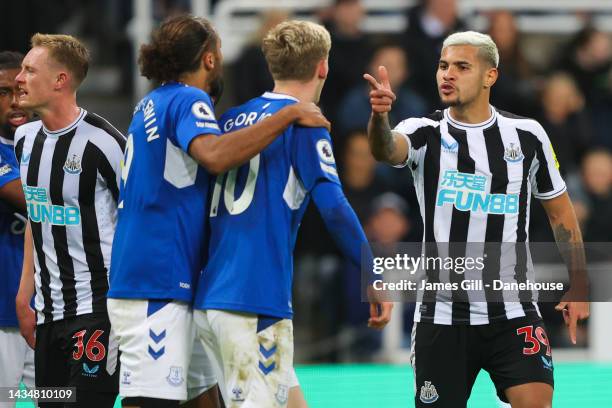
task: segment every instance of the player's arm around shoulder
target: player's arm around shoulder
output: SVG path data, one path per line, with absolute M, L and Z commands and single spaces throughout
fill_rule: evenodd
M 388 114 L 392 108 L 392 104 L 396 97 L 392 91 L 389 82 L 386 67 L 382 66 L 379 69 L 379 75 L 380 82 L 369 74 L 364 74 L 364 77 L 370 86 L 370 101 L 372 112 L 368 125 L 368 135 L 372 153 L 376 160 L 385 162 L 395 166 L 400 165 L 406 162 L 408 157 L 410 147 L 408 139 L 402 134 L 396 131 L 392 131 L 389 122 Z
M 250 126 L 228 133 L 220 138 L 215 135 L 205 134 L 199 136 L 189 144 L 189 154 L 211 173 L 218 174 L 238 166 L 246 162 L 266 148 L 276 137 L 283 133 L 285 129 L 294 123 L 309 127 L 321 127 L 330 128 L 330 124 L 315 104 L 301 102 L 284 107 L 275 114 Z

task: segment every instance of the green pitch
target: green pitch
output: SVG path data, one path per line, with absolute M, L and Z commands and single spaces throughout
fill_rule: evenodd
M 330 365 L 300 366 L 295 368 L 310 408 L 357 408 L 361 407 L 400 408 L 413 407 L 413 377 L 411 367 L 404 365 Z M 557 408 L 574 408 L 578 407 L 601 408 L 612 408 L 612 365 L 577 363 L 557 363 L 555 367 L 555 390 L 553 406 Z M 498 406 L 493 386 L 486 372 L 480 372 L 467 407 L 472 408 L 494 408 Z M 33 404 L 19 403 L 18 407 L 31 407 Z M 117 402 L 116 407 L 121 407 Z

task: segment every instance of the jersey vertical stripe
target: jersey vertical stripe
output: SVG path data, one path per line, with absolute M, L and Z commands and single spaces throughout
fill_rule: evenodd
M 489 170 L 492 175 L 491 186 L 489 190 L 490 194 L 507 194 L 508 180 L 507 162 L 503 159 L 504 153 L 504 146 L 498 125 L 483 130 L 486 147 Z M 485 242 L 492 244 L 487 247 L 488 251 L 485 263 L 485 282 L 490 285 L 496 279 L 500 279 L 501 256 L 503 237 L 505 218 L 505 214 L 488 214 L 486 223 Z M 505 313 L 505 308 L 502 302 L 503 298 L 500 292 L 491 289 L 491 286 L 485 286 L 485 292 L 487 303 L 487 313 L 490 320 Z
M 121 161 L 125 144 L 123 136 L 99 116 L 82 110 L 79 117 L 66 128 L 56 131 L 48 131 L 40 121 L 32 122 L 18 128 L 15 137 L 15 150 L 20 166 L 34 243 L 37 294 L 35 304 L 38 314 L 38 324 L 90 313 L 106 313 L 106 295 L 108 291 L 108 270 L 110 263 L 110 253 L 116 220 L 118 188 Z
M 42 229 L 40 224 L 31 222 L 31 227 L 34 246 L 38 265 L 36 265 L 38 273 L 37 284 L 42 290 L 37 291 L 37 299 L 42 294 L 43 308 L 38 310 L 44 317 L 44 322 L 52 321 L 52 310 L 53 310 L 50 285 L 50 273 L 47 267 L 43 248 Z M 31 141 L 30 151 L 28 159 L 29 165 L 26 174 L 26 185 L 38 185 L 39 170 L 46 136 L 41 126 L 34 138 L 33 143 Z M 18 144 L 23 147 L 24 141 L 19 140 Z M 21 163 L 22 158 L 21 153 L 17 158 Z M 36 306 L 39 307 L 39 302 L 36 302 Z
M 108 288 L 107 270 L 105 268 L 104 259 L 99 242 L 100 238 L 95 206 L 95 192 L 97 183 L 96 179 L 97 169 L 97 163 L 101 161 L 102 152 L 96 146 L 88 142 L 84 150 L 83 156 L 83 160 L 86 164 L 83 168 L 83 172 L 79 184 L 79 205 L 81 209 L 83 242 L 87 265 L 90 273 L 90 281 L 92 293 L 92 301 L 94 312 L 105 311 L 105 298 Z M 116 200 L 116 195 L 111 188 L 110 190 Z
M 64 317 L 72 317 L 76 315 L 77 298 L 75 287 L 75 275 L 73 263 L 68 248 L 68 240 L 65 225 L 52 225 L 51 230 L 55 252 L 58 266 L 64 305 Z M 49 196 L 53 205 L 64 206 L 64 194 L 63 190 L 65 173 L 63 167 L 68 157 L 68 152 L 76 131 L 75 128 L 57 139 L 51 161 L 51 171 L 49 192 Z
M 558 171 L 553 150 L 547 135 L 537 121 L 496 110 L 491 106 L 491 117 L 483 123 L 473 125 L 459 122 L 452 118 L 448 109 L 423 118 L 410 118 L 400 123 L 394 130 L 407 137 L 410 147 L 406 163 L 412 171 L 424 226 L 423 242 L 437 242 L 437 246 L 428 246 L 427 256 L 483 256 L 481 248 L 465 243 L 487 243 L 483 276 L 489 283 L 497 279 L 525 282 L 531 271 L 531 261 L 525 247 L 518 246 L 509 252 L 507 243 L 528 243 L 529 207 L 531 194 L 540 199 L 551 199 L 565 192 L 565 184 Z M 443 324 L 483 324 L 537 313 L 537 306 L 533 301 L 531 292 L 521 291 L 517 299 L 506 298 L 501 291 L 485 290 L 486 301 L 459 302 L 461 290 L 450 293 L 427 289 L 418 305 L 415 314 L 415 321 L 431 322 Z M 428 282 L 459 282 L 475 277 L 473 271 L 466 275 L 442 268 L 427 271 Z M 451 246 L 440 245 L 451 242 Z
M 435 242 L 434 226 L 435 204 L 440 172 L 439 159 L 441 152 L 441 135 L 440 124 L 437 126 L 432 126 L 433 133 L 430 137 L 424 130 L 420 130 L 421 138 L 420 148 L 425 150 L 425 159 L 423 163 L 419 163 L 413 161 L 413 172 L 418 169 L 419 164 L 423 167 L 423 184 L 424 194 L 422 194 L 423 204 L 419 204 L 424 207 L 424 242 Z M 436 304 L 435 299 L 437 294 L 435 290 L 427 290 L 423 295 L 423 322 L 434 322 Z M 439 271 L 436 267 L 427 278 L 434 282 L 439 281 Z M 439 122 L 443 116 L 439 113 L 433 115 L 432 119 Z M 431 147 L 427 143 L 428 139 L 432 140 Z M 417 307 L 417 313 L 421 312 L 421 307 Z M 414 149 L 413 145 L 411 141 L 411 149 Z M 438 256 L 435 252 L 432 256 Z
M 466 250 L 469 226 L 470 226 L 470 212 L 465 210 L 460 210 L 456 206 L 452 208 L 451 225 L 449 236 L 449 242 L 454 243 L 450 248 L 450 256 L 454 258 L 466 256 Z M 459 172 L 475 174 L 475 163 L 470 154 L 467 136 L 467 132 L 449 125 L 448 128 L 449 133 L 458 144 L 457 161 L 456 167 Z M 457 301 L 458 296 L 465 296 L 465 291 L 459 287 L 459 290 L 453 291 L 452 314 L 452 323 L 455 324 L 469 320 L 469 303 Z M 451 282 L 461 283 L 465 275 L 450 272 Z
M 519 200 L 519 216 L 517 224 L 516 242 L 527 242 L 529 225 L 528 219 L 530 211 L 530 200 L 528 199 L 531 189 L 526 176 L 523 179 L 521 185 L 521 194 Z M 516 258 L 515 277 L 518 282 L 525 282 L 527 279 L 527 267 L 528 259 L 525 246 L 516 246 Z M 537 148 L 537 139 L 531 133 L 517 128 L 517 134 L 521 145 L 528 146 L 531 153 Z M 530 292 L 520 291 L 519 296 L 523 310 L 528 310 L 532 308 Z M 524 174 L 531 174 L 533 166 L 526 162 L 522 164 Z

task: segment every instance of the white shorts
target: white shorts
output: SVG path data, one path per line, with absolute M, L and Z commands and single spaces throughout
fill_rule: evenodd
M 113 331 L 119 342 L 120 356 L 120 397 L 142 397 L 184 401 L 193 398 L 212 387 L 217 382 L 206 354 L 196 338 L 191 307 L 183 302 L 176 302 L 118 299 L 108 299 L 108 311 Z
M 22 337 L 18 328 L 0 328 L 0 387 L 18 388 L 21 381 L 29 388 L 34 388 L 34 351 L 27 344 L 24 338 Z M 0 407 L 14 407 L 15 403 L 0 402 Z
M 195 310 L 194 317 L 197 333 L 211 359 L 217 375 L 221 392 L 227 407 L 256 408 L 283 408 L 287 406 L 289 388 L 298 385 L 293 366 L 293 330 L 292 321 L 288 319 L 275 320 L 261 319 L 257 315 L 211 310 Z

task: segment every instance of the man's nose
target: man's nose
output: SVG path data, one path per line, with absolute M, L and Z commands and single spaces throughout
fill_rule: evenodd
M 17 108 L 18 106 L 18 90 L 16 89 L 14 89 L 12 93 L 11 103 L 11 107 L 13 108 Z

